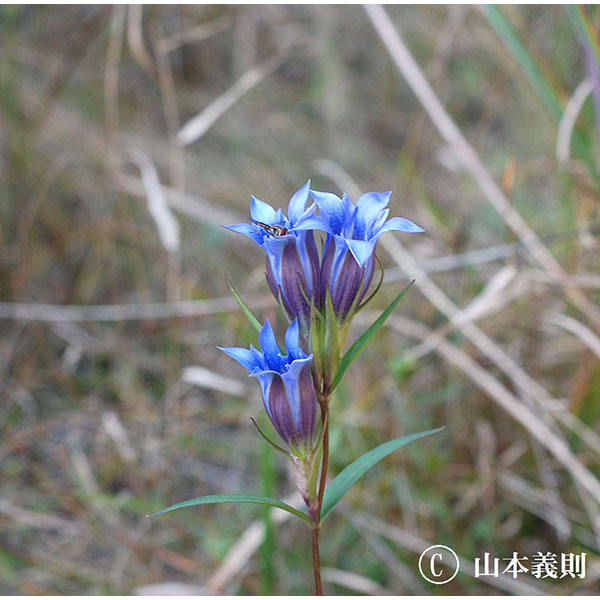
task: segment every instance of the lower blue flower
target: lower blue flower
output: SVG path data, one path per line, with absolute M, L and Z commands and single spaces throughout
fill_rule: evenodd
M 320 413 L 311 371 L 312 355 L 307 355 L 299 346 L 299 328 L 297 319 L 293 321 L 286 332 L 285 339 L 287 354 L 282 355 L 268 319 L 259 334 L 260 351 L 251 345 L 249 349 L 233 347 L 220 349 L 247 369 L 251 377 L 256 377 L 261 387 L 264 405 L 270 420 L 279 435 L 294 452 L 303 454 L 312 452 L 319 433 L 318 423 Z

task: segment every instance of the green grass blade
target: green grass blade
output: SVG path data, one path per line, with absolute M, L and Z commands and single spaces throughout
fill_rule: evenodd
M 337 371 L 330 388 L 330 393 L 334 390 L 341 380 L 345 372 L 354 360 L 377 331 L 384 323 L 410 288 L 414 282 L 414 280 L 407 285 L 380 316 L 354 343 L 344 355 L 340 362 L 340 365 Z
M 594 53 L 596 59 L 600 64 L 600 44 L 589 18 L 583 10 L 581 6 L 577 5 L 566 5 L 564 8 L 575 27 L 581 29 Z
M 337 476 L 327 488 L 324 495 L 321 513 L 321 519 L 324 520 L 325 518 L 342 498 L 354 483 L 361 477 L 371 468 L 390 454 L 411 442 L 438 432 L 442 431 L 444 427 L 439 428 L 405 436 L 404 437 L 389 441 L 373 449 L 364 454 L 349 465 Z
M 235 299 L 240 307 L 242 311 L 249 321 L 258 332 L 261 332 L 262 326 L 258 320 L 253 314 L 241 297 L 237 292 L 233 286 L 229 278 L 226 277 L 229 287 Z
M 282 501 L 274 498 L 242 493 L 234 494 L 220 494 L 203 496 L 178 503 L 162 510 L 147 516 L 151 517 L 160 515 L 183 508 L 201 505 L 225 503 L 245 503 L 267 505 L 284 510 L 307 521 L 307 522 L 312 523 L 308 515 L 294 508 Z
M 561 121 L 563 110 L 560 100 L 519 39 L 516 33 L 504 15 L 500 7 L 493 5 L 483 5 L 481 9 L 494 30 L 507 47 L 521 68 L 527 78 L 557 122 Z M 587 168 L 597 187 L 600 187 L 600 174 L 596 165 L 595 157 L 592 150 L 576 129 L 572 132 L 571 141 L 574 151 L 581 156 Z M 576 11 L 574 13 L 568 12 L 569 16 L 581 22 L 581 14 Z M 585 22 L 582 26 L 585 32 Z
M 562 110 L 561 105 L 554 92 L 523 45 L 521 43 L 512 27 L 505 17 L 500 7 L 493 5 L 485 5 L 481 8 L 492 27 L 507 47 L 517 62 L 520 66 L 533 87 L 540 96 L 548 109 L 556 119 L 560 119 L 562 115 Z

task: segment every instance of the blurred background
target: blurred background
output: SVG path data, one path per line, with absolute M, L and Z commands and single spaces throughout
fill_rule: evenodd
M 229 293 L 227 275 L 257 315 L 286 326 L 265 284 L 263 252 L 249 240 L 219 227 L 247 219 L 250 194 L 285 209 L 292 193 L 311 177 L 314 188 L 340 193 L 393 190 L 390 214 L 409 217 L 428 231 L 420 235 L 387 234 L 378 245 L 386 279 L 375 301 L 352 324 L 355 338 L 412 277 L 417 283 L 338 387 L 332 413 L 332 475 L 367 450 L 393 437 L 445 425 L 443 433 L 409 445 L 374 468 L 351 490 L 324 526 L 321 549 L 326 591 L 337 594 L 592 594 L 600 592 L 600 288 L 598 143 L 600 130 L 599 17 L 598 7 L 514 6 L 483 8 L 464 6 L 268 6 L 3 6 L 0 18 L 0 594 L 267 593 L 300 594 L 312 591 L 309 532 L 303 523 L 250 506 L 201 506 L 147 520 L 145 514 L 202 494 L 249 491 L 297 501 L 285 459 L 273 456 L 250 422 L 252 416 L 268 431 L 256 383 L 215 346 L 248 345 L 255 335 Z M 587 553 L 585 578 L 473 577 L 473 560 L 487 552 L 498 558 L 539 553 Z M 418 575 L 417 556 L 430 544 L 447 544 L 463 559 L 461 573 L 447 586 L 431 586 Z

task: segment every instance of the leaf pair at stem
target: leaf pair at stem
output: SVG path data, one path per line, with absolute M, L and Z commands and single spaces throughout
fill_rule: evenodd
M 350 488 L 357 481 L 371 468 L 390 454 L 411 442 L 442 431 L 443 427 L 409 435 L 386 442 L 364 454 L 349 465 L 336 477 L 326 489 L 321 510 L 321 523 L 328 516 Z M 311 518 L 305 511 L 297 509 L 278 499 L 256 495 L 241 493 L 234 494 L 222 494 L 199 497 L 175 504 L 167 508 L 147 516 L 157 516 L 183 508 L 200 505 L 224 503 L 245 503 L 267 505 L 284 510 L 300 518 L 313 525 Z

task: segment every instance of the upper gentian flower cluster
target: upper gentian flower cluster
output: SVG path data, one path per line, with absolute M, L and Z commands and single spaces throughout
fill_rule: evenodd
M 407 233 L 415 233 L 425 231 L 409 220 L 401 217 L 388 218 L 391 192 L 381 193 L 370 192 L 361 196 L 355 206 L 344 193 L 341 198 L 331 193 L 311 190 L 309 181 L 290 199 L 287 218 L 279 208 L 276 212 L 269 204 L 252 197 L 250 211 L 252 222 L 227 226 L 232 230 L 250 237 L 264 249 L 267 260 L 267 279 L 273 293 L 282 304 L 291 318 L 298 318 L 303 335 L 309 330 L 315 308 L 325 314 L 327 297 L 330 293 L 336 319 L 341 323 L 350 318 L 365 297 L 372 280 L 375 268 L 375 254 L 378 238 L 387 231 L 399 231 Z M 317 250 L 315 231 L 323 231 L 326 237 L 321 252 Z M 311 197 L 315 201 L 307 206 Z
M 291 323 L 285 335 L 286 354 L 282 354 L 268 319 L 259 334 L 260 348 L 220 348 L 243 366 L 260 382 L 265 409 L 276 431 L 288 447 L 298 488 L 307 504 L 309 516 L 318 523 L 320 507 L 317 491 L 317 479 L 321 457 L 325 466 L 325 439 L 328 421 L 328 399 L 335 383 L 350 322 L 355 311 L 362 306 L 374 275 L 376 245 L 380 236 L 387 231 L 420 232 L 424 230 L 407 219 L 395 217 L 388 220 L 390 193 L 367 193 L 360 197 L 355 206 L 345 194 L 341 198 L 333 194 L 311 190 L 309 181 L 290 198 L 287 214 L 252 196 L 250 208 L 251 222 L 229 225 L 229 229 L 249 237 L 265 251 L 268 283 L 273 293 L 290 317 Z
M 288 446 L 293 454 L 308 455 L 312 452 L 319 433 L 318 420 L 319 422 L 318 403 L 311 371 L 312 355 L 308 355 L 300 348 L 298 323 L 295 319 L 289 327 L 285 335 L 286 354 L 282 355 L 271 326 L 267 319 L 259 335 L 260 351 L 251 345 L 249 349 L 235 347 L 219 348 L 247 369 L 251 376 L 258 379 L 261 388 L 265 409 L 275 429 Z

